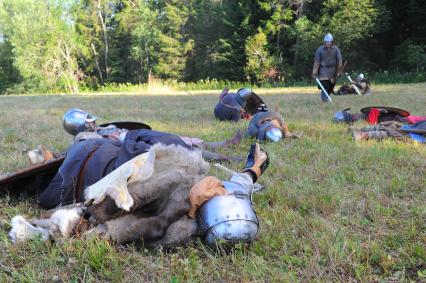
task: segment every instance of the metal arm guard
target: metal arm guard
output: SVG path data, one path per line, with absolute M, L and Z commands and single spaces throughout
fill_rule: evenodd
M 209 247 L 214 248 L 220 245 L 228 246 L 242 242 L 250 242 L 256 238 L 259 228 L 259 222 L 256 214 L 253 208 L 248 191 L 241 185 L 237 183 L 228 181 L 223 181 L 223 185 L 230 194 L 213 197 L 200 208 L 199 215 L 199 219 L 203 240 Z

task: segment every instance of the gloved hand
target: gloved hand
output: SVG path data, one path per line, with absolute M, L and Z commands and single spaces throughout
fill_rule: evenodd
M 194 219 L 196 215 L 198 208 L 202 206 L 205 202 L 216 196 L 227 194 L 227 192 L 223 184 L 220 180 L 213 176 L 207 176 L 195 184 L 191 189 L 189 195 L 189 199 L 191 207 L 188 213 L 189 217 Z
M 315 81 L 317 77 L 317 73 L 312 73 L 312 77 Z

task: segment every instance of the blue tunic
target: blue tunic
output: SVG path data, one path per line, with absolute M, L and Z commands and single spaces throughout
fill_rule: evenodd
M 237 94 L 235 93 L 228 93 L 221 97 L 219 101 L 216 105 L 214 109 L 214 114 L 216 118 L 222 121 L 232 121 L 236 122 L 240 120 L 241 118 L 242 109 L 241 105 L 237 102 L 236 98 Z
M 93 139 L 83 140 L 72 145 L 68 150 L 63 163 L 55 176 L 44 191 L 40 195 L 38 201 L 41 206 L 48 209 L 53 208 L 61 204 L 63 205 L 75 201 L 80 202 L 84 201 L 84 189 L 98 181 L 118 167 L 133 158 L 143 153 L 148 152 L 152 145 L 159 143 L 167 145 L 173 144 L 182 146 L 186 148 L 191 149 L 179 136 L 172 134 L 145 129 L 133 130 L 127 133 L 123 143 L 118 141 L 106 138 Z M 84 174 L 80 174 L 84 166 Z

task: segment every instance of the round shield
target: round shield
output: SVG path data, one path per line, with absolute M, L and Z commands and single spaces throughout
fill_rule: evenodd
M 4 189 L 9 188 L 13 191 L 20 188 L 22 191 L 26 191 L 26 188 L 31 188 L 31 190 L 36 190 L 43 185 L 40 183 L 48 183 L 53 177 L 56 173 L 66 157 L 60 157 L 55 159 L 54 159 L 47 162 L 35 165 L 25 168 L 5 177 L 0 179 L 0 191 Z
M 360 110 L 364 115 L 368 116 L 369 113 L 372 108 L 376 108 L 381 112 L 388 114 L 393 114 L 398 115 L 402 117 L 406 117 L 410 115 L 410 113 L 409 112 L 402 109 L 392 107 L 376 106 L 373 106 L 369 107 L 365 107 Z

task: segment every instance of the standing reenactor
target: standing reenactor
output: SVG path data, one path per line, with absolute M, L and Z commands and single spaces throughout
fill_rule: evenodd
M 333 93 L 333 91 L 336 81 L 337 76 L 339 76 L 342 68 L 342 57 L 339 49 L 334 45 L 334 41 L 333 36 L 329 33 L 327 33 L 324 38 L 324 45 L 321 46 L 316 50 L 314 63 L 312 77 L 319 80 L 324 89 L 321 92 L 321 97 L 323 104 L 330 100 L 329 95 Z M 321 90 L 320 86 L 317 87 Z M 325 94 L 324 90 L 327 92 Z

